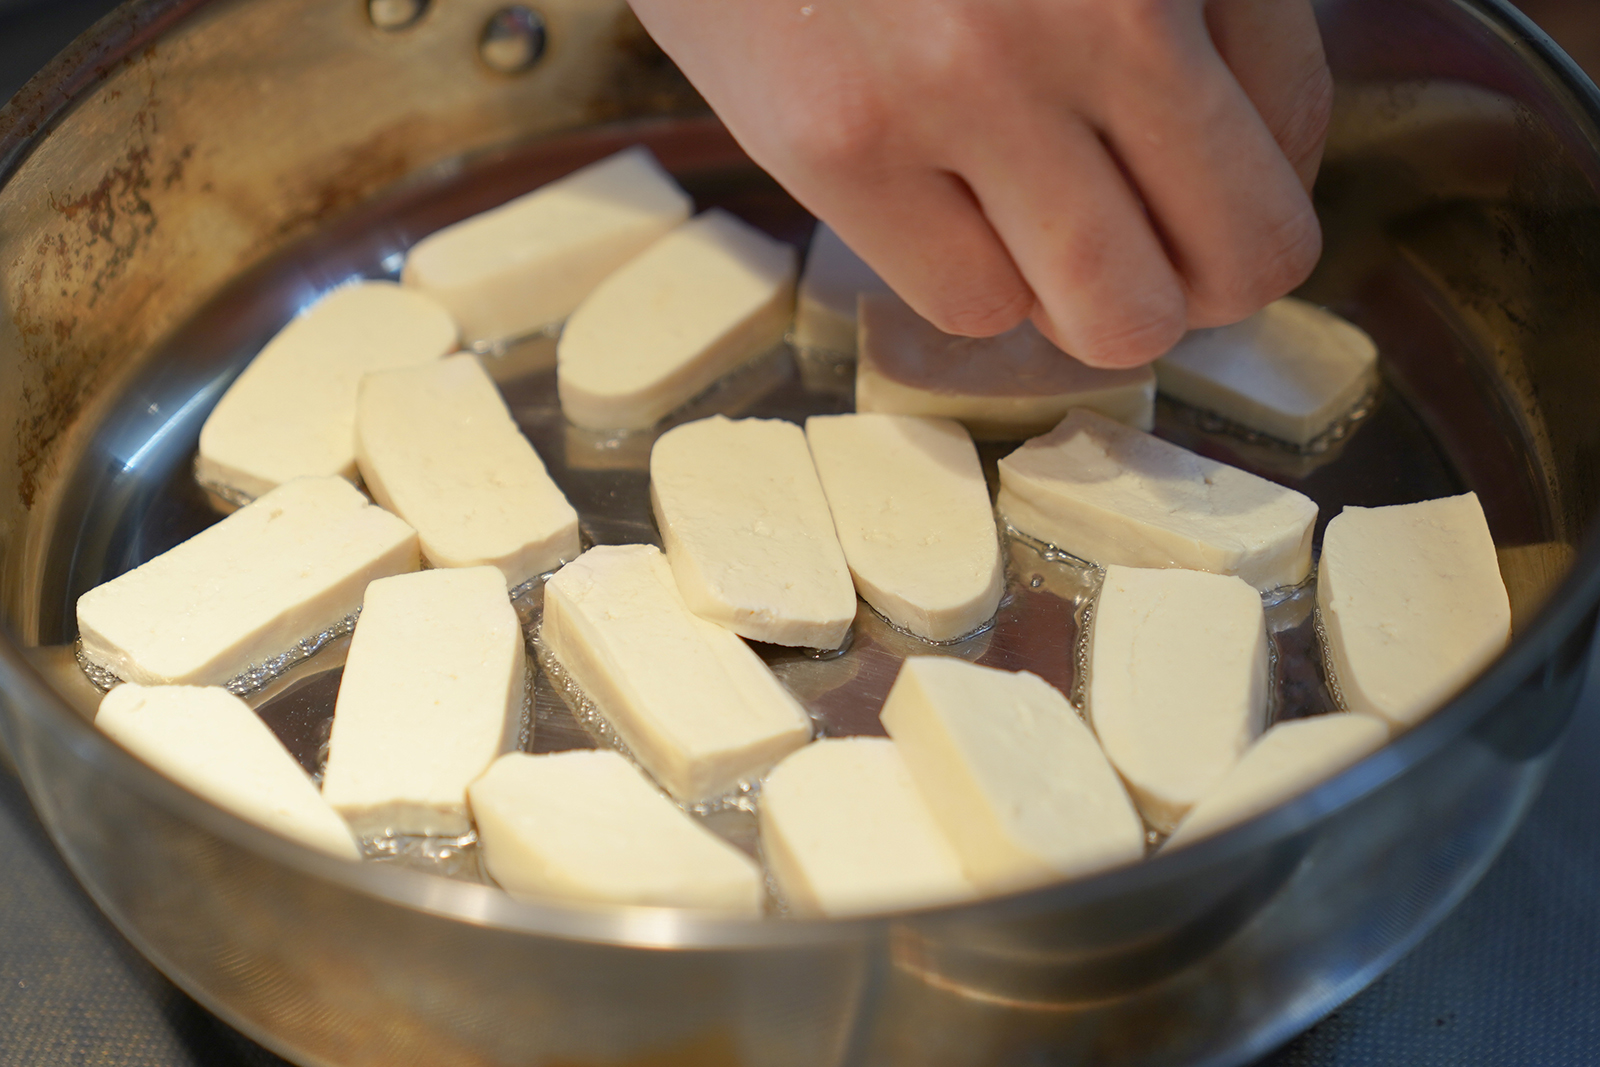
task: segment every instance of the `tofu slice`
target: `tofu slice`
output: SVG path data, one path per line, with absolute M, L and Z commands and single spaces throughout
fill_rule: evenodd
M 1192 331 L 1154 365 L 1162 393 L 1269 436 L 1298 445 L 1309 444 L 1355 407 L 1377 382 L 1377 349 L 1370 336 L 1346 320 L 1307 301 L 1286 296 L 1244 321 L 1228 326 Z
M 1281 722 L 1268 729 L 1189 813 L 1163 846 L 1164 850 L 1183 846 L 1253 817 L 1312 788 L 1377 750 L 1387 741 L 1390 731 L 1385 721 L 1365 714 L 1341 712 Z
M 948 641 L 972 632 L 994 616 L 1003 590 L 1004 574 L 996 525 L 979 459 L 968 433 L 951 420 L 881 414 L 814 416 L 806 421 L 807 438 L 849 568 L 860 595 L 894 624 L 930 641 Z
M 477 567 L 427 571 L 375 581 L 367 588 L 363 611 L 353 634 L 336 703 L 323 789 L 324 796 L 362 835 L 409 834 L 459 836 L 470 830 L 466 788 L 502 753 L 516 746 L 524 695 L 525 641 L 498 568 Z
M 856 353 L 858 336 L 858 296 L 867 293 L 889 293 L 889 288 L 870 266 L 852 251 L 825 222 L 819 221 L 814 229 L 799 285 L 795 329 L 795 343 L 798 347 L 819 349 L 845 354 Z
M 842 645 L 857 610 L 855 590 L 802 428 L 786 421 L 750 419 L 734 421 L 718 416 L 678 426 L 656 440 L 650 459 L 650 498 L 678 589 L 692 611 L 749 639 L 786 645 L 830 649 Z
M 605 279 L 572 314 L 558 343 L 557 387 L 563 409 L 571 423 L 589 429 L 646 429 L 744 362 L 779 342 L 790 320 L 794 301 L 795 250 L 719 209 L 712 209 L 672 231 Z
M 1207 458 L 1084 409 L 1076 409 L 1052 432 L 1030 441 L 1000 461 L 999 511 L 1016 530 L 1095 563 L 1151 568 L 1176 567 L 1238 576 L 1261 591 L 1298 584 L 1308 576 L 1317 506 L 1308 497 L 1234 467 Z
M 1001 671 L 946 657 L 910 657 L 905 659 L 880 715 L 924 801 L 957 851 L 967 877 L 983 892 L 1010 891 L 1060 878 L 1081 876 L 1141 859 L 1144 851 L 1144 829 L 1122 785 L 1092 733 L 1061 693 L 1032 673 Z
M 495 208 L 442 229 L 421 240 L 409 251 L 402 272 L 402 284 L 432 296 L 453 312 L 468 344 L 522 336 L 562 320 L 607 276 L 690 216 L 693 202 L 643 146 L 633 146 Z
M 761 774 L 784 755 L 811 740 L 811 724 L 802 707 L 747 645 L 732 631 L 696 616 L 683 600 L 664 554 L 651 545 L 596 546 L 562 569 L 545 583 L 540 640 L 615 730 L 641 765 L 676 799 L 689 805 L 714 798 Z
M 356 475 L 354 429 L 357 388 L 361 377 L 368 371 L 431 362 L 456 349 L 458 329 L 447 311 L 430 297 L 384 281 L 368 281 L 336 289 L 291 322 L 262 349 L 223 395 L 201 429 L 196 478 L 231 499 L 253 499 L 294 478 L 335 475 L 353 480 Z
M 1269 696 L 1269 659 L 1263 605 L 1257 592 L 1239 578 L 1179 569 L 1139 569 L 1108 565 L 1103 586 L 1092 608 L 1086 701 L 1089 718 L 1104 750 L 1152 827 L 1170 833 L 1196 803 L 1213 791 L 1264 727 Z
M 475 355 L 463 354 L 429 364 L 373 374 L 363 379 L 357 410 L 357 457 L 363 480 L 376 501 L 417 528 L 423 555 L 433 567 L 496 566 L 511 589 L 577 556 L 579 549 L 578 517 L 511 416 L 497 388 Z
M 796 914 L 842 916 L 934 905 L 972 897 L 977 891 L 962 872 L 960 860 L 917 789 L 893 741 L 884 738 L 858 737 L 818 741 L 793 753 L 770 772 L 762 787 L 759 814 L 762 852 L 785 901 Z
M 83 594 L 76 603 L 82 653 L 88 661 L 122 679 L 147 685 L 219 685 L 337 624 L 359 608 L 366 585 L 374 579 L 418 569 L 418 538 L 410 526 L 374 505 L 342 477 L 291 480 L 163 554 Z
M 1380 716 L 1397 729 L 1410 728 L 1459 691 L 1503 649 L 1510 639 L 1510 607 L 1488 525 L 1475 493 L 1417 503 L 1375 508 L 1347 507 L 1329 523 L 1324 534 L 1317 597 L 1329 664 L 1346 709 Z
M 1056 426 L 1071 408 L 1084 407 L 1144 431 L 1152 428 L 1156 379 L 1150 367 L 1110 370 L 1087 367 L 1053 345 L 1029 322 L 989 339 L 946 335 L 894 294 L 865 294 L 860 297 L 856 411 L 952 418 L 963 423 L 975 438 L 985 440 L 1018 440 L 1042 434 Z
M 103 699 L 94 722 L 98 728 L 166 777 L 247 821 L 332 855 L 359 861 L 362 854 L 348 826 L 321 795 L 313 781 L 250 707 L 225 689 L 211 687 L 122 685 L 115 686 Z
M 706 909 L 759 916 L 766 891 L 760 868 L 747 856 L 697 822 L 655 788 L 621 755 L 613 751 L 578 750 L 546 755 L 511 753 L 500 757 L 470 788 L 471 804 L 486 865 L 497 882 L 510 893 L 521 898 Z

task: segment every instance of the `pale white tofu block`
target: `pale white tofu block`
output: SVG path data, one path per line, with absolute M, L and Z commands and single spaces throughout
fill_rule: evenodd
M 927 906 L 973 897 L 977 891 L 964 874 L 954 847 L 939 827 L 909 773 L 893 741 L 884 738 L 856 737 L 818 741 L 788 756 L 770 772 L 762 787 L 759 815 L 762 852 L 782 897 L 796 915 L 843 916 Z
M 432 296 L 453 312 L 468 344 L 523 336 L 564 319 L 608 275 L 689 217 L 693 203 L 644 146 L 634 146 L 587 166 L 509 202 L 435 232 L 410 248 L 402 272 L 402 284 Z
M 1290 443 L 1306 445 L 1327 431 L 1336 420 L 1350 412 L 1377 381 L 1377 349 L 1370 336 L 1348 321 L 1316 305 L 1287 296 L 1234 325 L 1192 331 L 1154 365 L 1161 391 L 1177 400 L 1217 414 L 1247 428 Z
M 362 612 L 351 641 L 336 703 L 323 789 L 324 796 L 362 835 L 413 834 L 459 837 L 470 829 L 466 788 L 502 753 L 516 746 L 524 697 L 525 639 L 499 570 L 491 566 L 427 571 L 375 581 L 367 589 Z
M 76 605 L 82 652 L 89 662 L 122 679 L 147 685 L 219 685 L 337 624 L 360 607 L 363 591 L 373 579 L 418 569 L 419 559 L 416 532 L 401 520 L 375 506 L 351 484 L 338 476 L 291 480 L 163 554 L 81 595 Z
M 930 641 L 949 641 L 971 632 L 993 618 L 1003 591 L 1004 575 L 996 524 L 977 452 L 966 430 L 951 420 L 870 413 L 811 417 L 806 422 L 807 437 L 851 574 L 861 596 L 892 623 Z
M 366 372 L 434 361 L 457 348 L 457 327 L 447 311 L 430 297 L 384 281 L 367 281 L 336 289 L 289 323 L 256 356 L 222 396 L 201 429 L 196 470 L 198 481 L 221 489 L 230 498 L 252 499 L 296 477 L 337 475 L 352 480 L 356 477 L 354 424 L 358 383 Z
M 1141 430 L 1152 429 L 1156 378 L 1150 367 L 1108 370 L 1086 366 L 1050 343 L 1030 322 L 994 337 L 974 338 L 945 334 L 894 294 L 867 294 L 860 297 L 856 411 L 952 418 L 962 423 L 977 440 L 1017 440 L 1042 434 L 1056 426 L 1071 408 L 1084 407 Z
M 1228 465 L 1204 457 L 1090 411 L 1076 408 L 1050 433 L 1030 441 L 1000 461 L 999 511 L 1016 530 L 1095 563 L 1151 568 L 1176 567 L 1238 576 L 1261 591 L 1297 584 L 1308 577 L 1317 505 L 1304 495 Z
M 819 221 L 814 229 L 799 284 L 794 337 L 796 346 L 848 354 L 857 351 L 858 327 L 858 297 L 865 293 L 889 293 L 889 288 L 870 266 L 852 251 L 825 222 Z
M 1239 578 L 1181 569 L 1140 569 L 1108 565 L 1103 586 L 1092 607 L 1086 698 L 1087 713 L 1104 750 L 1152 827 L 1170 833 L 1185 814 L 1217 785 L 1264 728 L 1270 687 L 1268 648 L 1263 606 L 1258 592 Z
M 361 859 L 361 851 L 347 824 L 323 798 L 316 785 L 253 710 L 236 696 L 219 687 L 121 685 L 114 687 L 100 703 L 95 726 L 166 777 L 245 820 L 318 850 L 349 859 Z
M 1375 508 L 1346 507 L 1326 528 L 1319 568 L 1317 598 L 1330 670 L 1347 710 L 1379 715 L 1398 730 L 1414 725 L 1459 691 L 1503 649 L 1510 639 L 1510 607 L 1489 528 L 1475 493 L 1417 503 Z
M 1032 673 L 1001 671 L 946 657 L 910 657 L 905 660 L 880 714 L 928 808 L 956 849 L 967 877 L 984 892 L 1009 891 L 1061 878 L 1085 875 L 1141 859 L 1144 851 L 1144 829 L 1127 794 L 1093 734 L 1061 693 Z
M 605 750 L 579 750 L 546 755 L 511 753 L 500 757 L 470 788 L 471 806 L 488 871 L 505 890 L 520 898 L 714 910 L 756 916 L 762 911 L 765 888 L 760 868 L 749 857 L 705 828 L 665 796 L 619 753 Z
M 693 614 L 681 595 L 664 554 L 651 545 L 595 546 L 545 582 L 540 636 L 544 646 L 609 723 L 640 764 L 675 798 L 689 805 L 713 798 L 756 776 L 811 738 L 811 723 L 800 705 L 752 650 L 730 630 Z
M 557 345 L 557 387 L 563 410 L 572 424 L 589 429 L 646 429 L 740 365 L 779 342 L 791 318 L 794 300 L 795 251 L 721 209 L 712 209 L 683 224 L 607 277 L 571 315 Z
M 1169 849 L 1193 842 L 1260 814 L 1304 792 L 1374 752 L 1386 742 L 1391 731 L 1382 719 L 1358 713 L 1341 712 L 1281 722 L 1268 729 L 1209 792 L 1193 807 L 1163 847 Z
M 842 645 L 857 610 L 856 592 L 802 428 L 786 421 L 752 419 L 733 421 L 720 415 L 675 427 L 655 441 L 650 460 L 650 493 L 665 551 L 682 596 L 692 611 L 749 639 L 793 646 L 832 649 Z
M 435 567 L 496 566 L 512 589 L 578 555 L 579 518 L 512 417 L 498 389 L 475 355 L 463 354 L 425 365 L 377 373 L 363 378 L 357 410 L 357 458 L 363 480 L 376 501 L 417 528 L 424 557 Z

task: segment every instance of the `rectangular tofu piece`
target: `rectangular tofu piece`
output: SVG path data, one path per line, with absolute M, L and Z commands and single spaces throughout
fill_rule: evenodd
M 1153 568 L 1176 567 L 1239 576 L 1261 591 L 1298 584 L 1309 575 L 1317 505 L 1304 495 L 1082 409 L 1075 409 L 1054 431 L 1028 442 L 1000 461 L 999 510 L 1015 529 L 1094 563 Z
M 357 458 L 363 480 L 376 501 L 417 528 L 423 555 L 433 567 L 496 566 L 512 589 L 578 555 L 579 549 L 578 517 L 511 416 L 496 386 L 475 355 L 463 354 L 430 364 L 369 375 L 362 382 L 357 411 Z
M 646 429 L 742 364 L 779 342 L 790 320 L 794 298 L 795 251 L 721 209 L 713 209 L 681 225 L 607 277 L 571 315 L 558 342 L 557 387 L 563 410 L 571 423 L 591 430 Z
M 526 335 L 564 319 L 608 275 L 689 217 L 693 203 L 644 146 L 634 146 L 577 170 L 501 206 L 448 226 L 424 238 L 409 250 L 402 272 L 402 284 L 433 296 L 456 316 L 468 345 Z
M 1342 712 L 1280 722 L 1267 730 L 1201 800 L 1194 806 L 1162 848 L 1177 848 L 1248 820 L 1308 790 L 1374 752 L 1388 740 L 1390 731 L 1384 720 L 1358 713 Z
M 342 477 L 291 480 L 158 557 L 81 595 L 76 605 L 82 652 L 88 661 L 122 679 L 147 685 L 219 685 L 306 639 L 326 631 L 358 609 L 368 582 L 419 567 L 417 534 L 410 526 L 374 505 Z
M 972 632 L 993 618 L 1003 591 L 1004 573 L 996 524 L 977 452 L 965 428 L 950 420 L 879 414 L 813 416 L 806 421 L 806 434 L 850 572 L 862 597 L 894 624 L 930 641 L 949 641 Z
M 695 613 L 749 639 L 792 646 L 832 649 L 843 644 L 857 608 L 854 586 L 802 428 L 786 421 L 750 419 L 734 421 L 718 416 L 678 426 L 657 439 L 649 459 L 651 500 L 669 563 L 685 601 Z
M 381 280 L 337 288 L 289 323 L 261 350 L 222 396 L 200 430 L 196 479 L 234 502 L 252 499 L 293 478 L 335 475 L 354 480 L 356 473 L 354 434 L 357 389 L 362 376 L 370 371 L 437 361 L 457 347 L 457 327 L 446 310 L 430 297 Z
M 595 546 L 546 582 L 540 636 L 547 650 L 603 715 L 642 766 L 676 799 L 690 805 L 720 796 L 758 775 L 811 737 L 812 726 L 803 709 L 754 652 L 732 631 L 694 615 L 682 597 L 665 556 L 652 545 Z
M 488 871 L 506 891 L 519 898 L 714 910 L 756 917 L 762 910 L 766 887 L 759 867 L 748 856 L 704 827 L 665 796 L 619 753 L 606 750 L 578 750 L 545 755 L 510 753 L 499 758 L 470 788 L 471 805 Z
M 1423 502 L 1376 508 L 1347 507 L 1327 525 L 1319 568 L 1317 600 L 1331 673 L 1347 710 L 1378 715 L 1398 730 L 1413 726 L 1458 692 L 1506 646 L 1510 637 L 1510 607 L 1489 528 L 1475 493 Z
M 1377 349 L 1371 337 L 1345 319 L 1305 301 L 1286 296 L 1251 317 L 1233 325 L 1192 331 L 1154 365 L 1160 390 L 1171 397 L 1277 439 L 1299 445 L 1309 444 L 1355 407 L 1377 382 Z
M 1269 696 L 1269 656 L 1263 607 L 1259 593 L 1239 578 L 1181 569 L 1139 569 L 1108 565 L 1102 589 L 1092 607 L 1086 698 L 1088 716 L 1104 750 L 1152 827 L 1170 833 L 1191 807 L 1212 791 L 1264 728 Z
M 1144 829 L 1127 794 L 1093 734 L 1061 693 L 1032 673 L 1002 671 L 946 657 L 909 657 L 904 661 L 880 716 L 929 809 L 958 853 L 967 877 L 985 892 L 1003 892 L 1062 878 L 1080 876 L 1139 860 L 1144 854 Z
M 1044 433 L 1056 426 L 1071 408 L 1084 407 L 1143 431 L 1152 429 L 1156 378 L 1150 367 L 1110 370 L 1089 367 L 1055 347 L 1029 322 L 995 337 L 973 338 L 945 334 L 894 294 L 867 294 L 860 297 L 856 411 L 955 418 L 979 440 L 1019 440 Z
M 858 336 L 858 299 L 861 294 L 890 292 L 889 288 L 870 266 L 852 251 L 824 221 L 815 225 L 799 285 L 794 338 L 796 346 L 847 354 L 856 352 Z
M 516 746 L 524 698 L 525 638 L 499 571 L 491 566 L 427 571 L 374 581 L 367 589 L 362 613 L 353 634 L 336 702 L 323 787 L 324 797 L 364 836 L 411 834 L 457 837 L 471 830 L 465 790 L 500 754 Z
M 928 906 L 969 898 L 977 891 L 963 873 L 959 858 L 917 789 L 894 742 L 885 738 L 856 737 L 818 741 L 792 754 L 771 771 L 762 786 L 759 814 L 762 851 L 784 900 L 796 914 L 842 916 Z
M 104 696 L 95 719 L 95 726 L 166 777 L 249 822 L 332 855 L 359 860 L 362 854 L 347 824 L 325 800 L 310 777 L 253 710 L 236 696 L 219 687 L 119 685 Z

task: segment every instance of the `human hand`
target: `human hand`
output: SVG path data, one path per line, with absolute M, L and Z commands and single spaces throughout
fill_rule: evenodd
M 1061 347 L 1093 366 L 1132 366 L 1162 355 L 1187 329 L 1237 322 L 1304 281 L 1320 256 L 1321 234 L 1307 193 L 1319 165 L 1331 101 L 1331 82 L 1308 0 L 631 0 L 643 24 L 709 101 L 744 148 L 812 212 L 823 218 L 921 314 L 947 332 L 979 336 L 1003 332 L 1029 317 Z

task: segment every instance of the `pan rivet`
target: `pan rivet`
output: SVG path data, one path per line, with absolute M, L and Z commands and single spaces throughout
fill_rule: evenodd
M 545 20 L 537 11 L 522 5 L 513 5 L 501 9 L 488 20 L 480 37 L 479 50 L 484 62 L 493 69 L 504 74 L 515 74 L 523 72 L 534 66 L 543 55 L 546 45 L 546 31 Z
M 367 8 L 370 21 L 378 28 L 387 31 L 396 31 L 408 28 L 419 20 L 428 7 L 428 0 L 368 0 Z

